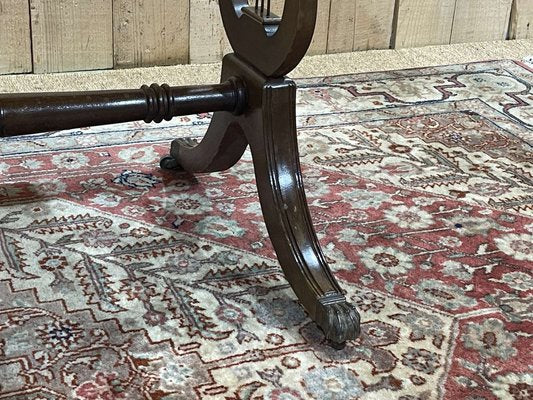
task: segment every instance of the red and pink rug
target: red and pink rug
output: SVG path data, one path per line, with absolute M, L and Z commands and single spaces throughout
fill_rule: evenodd
M 0 399 L 40 400 L 63 399 L 98 400 L 125 399 L 327 400 L 368 399 L 428 400 L 433 399 L 533 399 L 532 349 L 533 181 L 533 71 L 521 63 L 502 61 L 412 70 L 299 80 L 298 123 L 305 182 L 314 222 L 331 267 L 362 316 L 362 336 L 343 351 L 334 351 L 322 342 L 322 335 L 301 309 L 280 270 L 265 229 L 255 189 L 253 170 L 249 155 L 228 172 L 196 176 L 160 171 L 158 161 L 175 137 L 201 138 L 211 115 L 197 115 L 158 126 L 136 123 L 0 140 Z

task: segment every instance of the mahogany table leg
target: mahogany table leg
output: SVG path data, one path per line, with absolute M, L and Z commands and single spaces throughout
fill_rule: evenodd
M 327 338 L 335 348 L 342 348 L 345 342 L 358 337 L 360 330 L 360 318 L 355 308 L 347 302 L 325 259 L 313 227 L 305 195 L 299 159 L 296 124 L 296 84 L 287 78 L 267 78 L 234 55 L 229 55 L 224 58 L 222 80 L 232 75 L 241 77 L 247 90 L 248 105 L 240 116 L 225 112 L 216 113 L 205 137 L 199 145 L 193 147 L 178 139 L 172 143 L 171 155 L 177 165 L 189 172 L 209 172 L 227 169 L 238 161 L 249 143 L 251 148 L 260 200 L 266 225 L 275 250 L 286 277 L 300 301 L 313 319 L 323 330 Z
M 323 254 L 313 226 L 305 195 L 297 145 L 295 108 L 296 88 L 295 84 L 289 80 L 266 81 L 263 87 L 262 115 L 257 124 L 259 129 L 245 132 L 250 141 L 261 205 L 269 234 L 286 277 L 303 305 L 314 320 L 323 330 L 327 339 L 337 348 L 342 348 L 346 340 L 355 339 L 359 334 L 360 319 L 356 309 L 347 302 L 341 289 L 330 270 Z
M 198 144 L 192 142 L 188 139 L 177 139 L 172 142 L 170 155 L 161 160 L 161 166 L 166 169 L 181 169 L 193 173 L 206 173 L 226 170 L 230 168 L 239 161 L 248 145 L 245 137 L 239 125 L 235 123 L 235 117 L 229 113 L 215 113 L 209 128 L 203 140 Z

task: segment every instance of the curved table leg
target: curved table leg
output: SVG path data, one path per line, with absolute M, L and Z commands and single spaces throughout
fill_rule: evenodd
M 228 112 L 219 112 L 214 114 L 209 128 L 205 136 L 201 142 L 197 144 L 189 139 L 177 139 L 172 142 L 170 155 L 161 159 L 161 167 L 165 169 L 181 169 L 193 173 L 203 173 L 227 170 L 239 161 L 247 147 L 248 143 L 242 130 L 237 122 L 234 115 Z
M 233 55 L 225 56 L 222 79 L 227 79 L 230 73 L 243 79 L 246 87 L 248 101 L 242 115 L 234 115 L 228 112 L 217 112 L 205 137 L 199 145 L 192 147 L 183 140 L 177 140 L 172 143 L 171 158 L 163 161 L 175 166 L 179 165 L 188 172 L 208 172 L 228 169 L 239 160 L 248 144 L 251 148 L 261 206 L 268 231 L 275 250 L 285 275 L 300 301 L 313 319 L 322 329 L 333 347 L 341 349 L 347 340 L 357 339 L 360 332 L 360 318 L 356 309 L 346 301 L 345 297 L 330 269 L 323 254 L 312 223 L 303 185 L 298 150 L 295 109 L 296 105 L 296 84 L 287 78 L 270 79 Z
M 260 199 L 265 221 L 273 244 L 286 277 L 303 305 L 311 316 L 322 329 L 332 345 L 337 348 L 342 348 L 346 341 L 357 338 L 360 332 L 360 317 L 355 308 L 347 302 L 324 257 L 311 220 L 303 185 L 298 151 L 295 108 L 296 98 L 296 86 L 291 80 L 278 80 L 273 83 L 267 81 L 262 88 L 262 115 L 255 120 L 256 129 L 250 126 L 245 131 L 251 147 Z
M 170 155 L 161 159 L 161 167 L 165 169 L 173 169 L 184 170 L 191 173 L 204 173 L 222 171 L 230 168 L 239 161 L 249 144 L 238 121 L 244 118 L 240 116 L 245 110 L 248 98 L 244 84 L 240 78 L 234 78 L 241 75 L 242 68 L 231 61 L 236 57 L 231 55 L 224 58 L 222 67 L 221 82 L 232 80 L 240 82 L 236 86 L 237 102 L 234 113 L 225 111 L 215 112 L 205 136 L 199 144 L 189 139 L 177 139 L 172 142 Z

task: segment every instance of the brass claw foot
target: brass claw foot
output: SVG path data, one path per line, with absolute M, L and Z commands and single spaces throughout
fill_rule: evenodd
M 317 324 L 322 328 L 326 338 L 334 349 L 343 349 L 347 340 L 355 340 L 360 334 L 360 315 L 354 306 L 349 303 L 341 296 L 335 295 L 333 296 L 327 296 L 320 300 L 321 307 L 319 309 L 316 319 Z

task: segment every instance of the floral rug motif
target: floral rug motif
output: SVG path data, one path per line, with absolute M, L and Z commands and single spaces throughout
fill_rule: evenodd
M 439 399 L 533 399 L 532 346 L 533 322 L 533 69 L 512 60 L 440 67 L 299 80 L 298 105 L 299 138 L 305 183 L 314 224 L 333 271 L 362 316 L 362 336 L 339 352 L 326 346 L 321 333 L 302 309 L 281 272 L 262 220 L 249 153 L 230 171 L 195 176 L 159 170 L 158 161 L 175 137 L 201 138 L 212 117 L 208 114 L 185 117 L 160 125 L 133 123 L 0 140 L 0 399 L 35 400 L 69 399 L 90 400 L 132 399 L 317 400 L 376 399 L 422 400 Z

